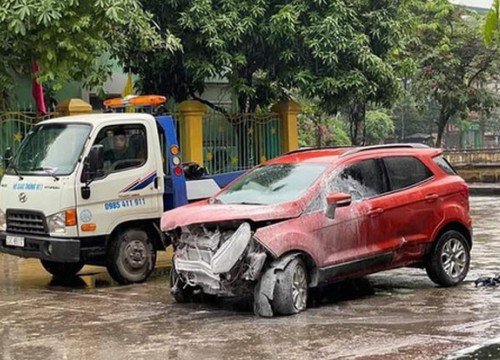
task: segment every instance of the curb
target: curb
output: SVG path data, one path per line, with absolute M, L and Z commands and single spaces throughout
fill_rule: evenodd
M 469 192 L 471 196 L 500 196 L 500 187 L 494 187 L 496 186 L 489 187 L 469 186 Z

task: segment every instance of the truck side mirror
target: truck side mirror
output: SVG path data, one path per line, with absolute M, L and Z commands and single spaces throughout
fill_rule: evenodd
M 102 174 L 104 166 L 104 148 L 102 144 L 96 144 L 98 145 L 93 145 L 90 151 L 88 156 L 89 162 L 89 168 L 91 172 L 94 176 L 94 178 Z
M 335 217 L 336 208 L 339 207 L 343 207 L 348 206 L 350 205 L 352 200 L 350 194 L 340 193 L 331 193 L 333 194 L 328 194 L 326 198 L 327 204 L 327 208 L 325 213 L 326 217 L 330 219 L 334 219 Z
M 102 144 L 97 144 L 92 146 L 90 150 L 89 154 L 85 160 L 85 162 L 82 174 L 81 181 L 85 183 L 81 190 L 82 194 L 82 198 L 87 199 L 90 197 L 90 191 L 89 184 L 96 178 L 103 174 L 104 162 L 104 148 Z
M 7 149 L 6 147 L 5 153 L 3 158 L 4 164 L 4 169 L 7 169 L 11 160 L 13 156 L 12 150 L 9 146 Z

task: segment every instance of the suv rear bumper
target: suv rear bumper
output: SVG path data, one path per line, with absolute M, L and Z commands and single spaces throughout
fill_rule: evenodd
M 0 232 L 0 252 L 27 258 L 35 258 L 59 262 L 76 262 L 80 261 L 80 240 L 68 238 L 60 238 L 37 236 Z M 12 236 L 24 238 L 24 246 L 10 246 L 6 245 L 7 236 Z

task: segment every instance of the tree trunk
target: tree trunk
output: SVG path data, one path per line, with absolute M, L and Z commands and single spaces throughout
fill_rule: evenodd
M 349 118 L 350 122 L 350 135 L 351 141 L 353 145 L 359 145 L 364 143 L 363 135 L 364 131 L 360 133 L 360 127 L 362 127 L 364 123 L 364 120 L 366 112 L 365 103 L 363 102 L 355 102 L 350 108 Z
M 318 148 L 322 146 L 322 135 L 321 122 L 319 117 L 316 117 L 314 121 L 315 122 L 316 134 L 316 147 L 318 147 Z
M 438 131 L 435 146 L 439 148 L 442 147 L 442 140 L 445 128 L 448 122 L 451 117 L 451 113 L 447 112 L 443 107 L 440 112 L 439 120 L 438 125 Z

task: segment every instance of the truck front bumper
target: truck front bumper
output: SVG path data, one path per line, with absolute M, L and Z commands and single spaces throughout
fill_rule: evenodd
M 0 232 L 0 252 L 27 258 L 35 258 L 59 262 L 76 262 L 80 261 L 80 240 L 64 238 L 59 238 L 38 236 Z M 18 241 L 16 246 L 7 245 L 7 236 L 17 237 Z

